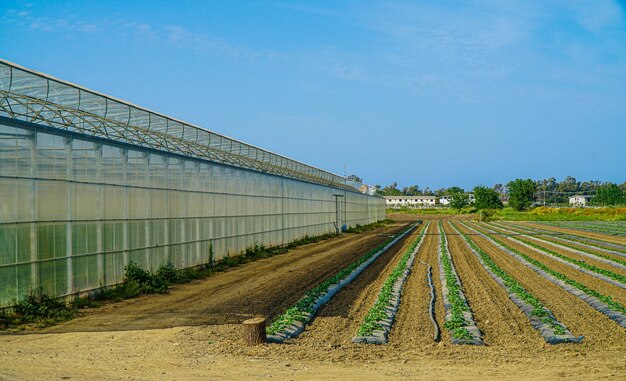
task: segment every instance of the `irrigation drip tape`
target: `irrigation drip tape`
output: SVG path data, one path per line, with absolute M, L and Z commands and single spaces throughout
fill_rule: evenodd
M 508 295 L 511 300 L 528 318 L 532 327 L 539 332 L 546 342 L 550 344 L 573 343 L 579 343 L 583 341 L 583 336 L 576 337 L 570 332 L 564 324 L 558 322 L 550 310 L 544 307 L 540 308 L 545 316 L 540 317 L 533 313 L 536 307 L 519 298 L 506 284 L 503 278 L 497 275 L 485 262 L 479 253 L 470 245 L 468 241 L 464 242 L 477 259 L 482 266 L 493 279 L 502 287 L 506 290 Z M 555 331 L 555 325 L 564 333 L 558 335 Z M 451 223 L 452 228 L 461 235 L 463 234 Z
M 403 288 L 410 274 L 416 256 L 424 240 L 424 232 L 430 227 L 430 221 L 423 229 L 423 231 L 417 239 L 418 241 L 414 248 L 411 252 L 404 266 L 403 272 L 396 280 L 393 285 L 388 303 L 385 308 L 385 318 L 374 322 L 380 329 L 374 329 L 369 335 L 357 336 L 353 337 L 352 342 L 366 344 L 384 344 L 388 342 L 388 335 L 391 329 L 401 302 L 401 297 Z M 384 290 L 382 288 L 378 296 L 381 298 Z M 392 273 L 390 277 L 394 275 Z
M 388 243 L 368 259 L 362 263 L 346 276 L 337 282 L 331 285 L 324 291 L 314 298 L 304 311 L 297 311 L 297 316 L 288 325 L 274 333 L 267 335 L 267 341 L 274 343 L 283 343 L 287 340 L 296 337 L 304 331 L 305 327 L 314 317 L 321 306 L 325 304 L 339 291 L 353 280 L 364 270 L 379 257 L 396 243 L 415 229 L 417 225 L 413 224 L 403 232 Z M 295 306 L 287 310 L 286 315 L 290 310 L 298 308 Z M 310 298 L 306 293 L 305 297 L 300 301 Z
M 504 252 L 510 255 L 524 265 L 532 270 L 543 278 L 553 283 L 582 300 L 599 312 L 603 314 L 624 328 L 626 328 L 626 314 L 612 309 L 607 304 L 595 297 L 590 295 L 583 291 L 575 287 L 568 284 L 549 273 L 530 263 L 515 253 L 501 245 L 492 238 L 484 234 L 479 232 L 466 224 L 462 222 L 464 226 L 493 243 L 497 247 Z
M 427 266 L 427 279 L 430 292 L 429 313 L 429 317 L 432 324 L 434 328 L 434 341 L 439 343 L 440 339 L 440 330 L 435 318 L 435 309 L 436 295 L 433 281 L 432 276 L 432 267 L 430 264 L 419 261 Z
M 438 246 L 440 251 L 438 257 L 439 263 L 439 274 L 442 287 L 442 298 L 445 310 L 445 319 L 446 325 L 454 324 L 455 317 L 454 312 L 453 298 L 458 298 L 462 307 L 462 318 L 464 321 L 462 325 L 456 328 L 456 330 L 464 331 L 468 337 L 455 337 L 455 329 L 446 328 L 450 331 L 452 344 L 484 345 L 481 333 L 474 320 L 473 315 L 466 298 L 462 290 L 462 284 L 454 266 L 449 250 L 447 238 L 440 225 L 440 238 L 443 242 L 443 249 L 441 242 Z M 444 268 L 444 255 L 448 256 L 451 274 L 456 281 L 457 287 L 455 294 L 451 294 L 448 282 Z

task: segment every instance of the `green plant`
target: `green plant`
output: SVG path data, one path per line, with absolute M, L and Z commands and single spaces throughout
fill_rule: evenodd
M 125 282 L 134 282 L 138 284 L 140 292 L 145 294 L 162 293 L 167 293 L 168 287 L 169 285 L 167 280 L 159 276 L 141 268 L 139 265 L 131 261 L 125 268 Z
M 174 267 L 172 263 L 168 262 L 168 263 L 159 267 L 156 272 L 155 276 L 161 278 L 170 283 L 175 283 L 178 279 L 178 270 Z
M 66 303 L 61 299 L 46 295 L 37 296 L 31 293 L 28 297 L 17 302 L 11 309 L 3 311 L 0 316 L 0 320 L 4 321 L 2 325 L 6 327 L 12 327 L 32 323 L 39 327 L 44 327 L 68 320 L 74 317 L 76 311 L 74 307 Z

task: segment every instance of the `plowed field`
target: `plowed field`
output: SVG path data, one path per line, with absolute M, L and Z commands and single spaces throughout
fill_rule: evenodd
M 517 258 L 501 250 L 488 238 L 475 234 L 468 226 L 481 231 L 496 230 L 505 235 L 509 233 L 494 226 L 447 217 L 441 222 L 449 243 L 449 251 L 477 326 L 482 332 L 486 346 L 452 345 L 445 326 L 438 265 L 438 217 L 403 216 L 396 224 L 360 234 L 350 234 L 294 249 L 285 254 L 247 264 L 193 283 L 176 286 L 166 295 L 146 296 L 91 310 L 81 317 L 49 329 L 0 336 L 0 379 L 18 380 L 65 379 L 339 379 L 352 380 L 375 379 L 586 379 L 626 379 L 626 329 L 594 309 L 577 297 L 528 268 Z M 403 290 L 399 311 L 386 345 L 353 344 L 351 340 L 367 312 L 377 298 L 380 288 L 406 249 L 425 227 L 425 223 L 389 249 L 323 306 L 302 334 L 284 344 L 267 344 L 249 348 L 242 344 L 240 322 L 253 315 L 265 315 L 270 321 L 302 297 L 304 293 L 337 272 L 417 218 L 432 220 Z M 486 272 L 465 241 L 450 225 L 450 220 L 498 265 L 539 301 L 576 336 L 585 336 L 581 344 L 548 345 L 530 324 L 528 319 L 510 299 L 507 292 Z M 556 261 L 547 254 L 534 251 L 503 235 L 497 235 L 499 240 L 590 288 L 609 296 L 619 303 L 626 304 L 626 290 Z M 426 277 L 428 264 L 432 267 L 436 296 L 435 319 L 442 333 L 440 342 L 433 341 L 434 328 L 428 314 L 430 295 Z M 532 241 L 540 246 L 621 274 L 625 271 L 539 241 Z M 575 233 L 611 243 L 622 243 L 621 239 L 613 236 L 576 231 Z M 541 229 L 558 232 L 566 229 L 542 225 Z

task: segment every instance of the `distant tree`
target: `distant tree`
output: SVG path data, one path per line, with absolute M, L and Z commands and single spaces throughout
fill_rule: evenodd
M 501 195 L 505 193 L 505 186 L 504 188 L 503 184 L 495 184 L 493 187 L 494 191 Z
M 592 201 L 594 205 L 614 205 L 626 203 L 624 192 L 618 185 L 609 182 L 602 185 L 597 188 L 595 196 Z
M 482 186 L 476 186 L 473 191 L 475 200 L 474 206 L 479 210 L 484 209 L 502 209 L 503 205 L 498 194 L 494 189 Z
M 403 188 L 402 193 L 403 195 L 410 196 L 414 196 L 421 195 L 422 193 L 418 185 L 414 185 L 407 187 Z
M 346 177 L 348 178 L 346 179 L 360 183 L 364 183 L 363 182 L 362 178 L 361 178 L 356 175 L 353 174 Z
M 423 192 L 424 195 L 427 196 L 432 196 L 433 194 L 433 192 L 431 191 L 429 187 L 426 187 Z
M 395 196 L 402 195 L 402 192 L 398 189 L 397 188 L 397 182 L 395 182 L 384 188 L 383 189 L 383 194 L 389 196 Z
M 438 197 L 444 196 L 446 194 L 446 190 L 445 188 L 441 188 L 434 191 L 434 195 Z
M 447 193 L 450 197 L 450 206 L 455 209 L 461 209 L 469 204 L 469 197 L 462 188 L 458 187 L 452 187 L 447 189 Z
M 536 183 L 531 179 L 521 180 L 523 179 L 517 179 L 510 182 L 507 185 L 509 192 L 509 199 L 508 203 L 514 210 L 521 211 L 527 209 L 532 203 L 534 199 L 534 193 L 536 189 Z
M 381 185 L 377 185 L 379 184 L 375 185 L 374 184 L 375 193 L 379 195 L 383 195 L 383 192 L 381 188 Z

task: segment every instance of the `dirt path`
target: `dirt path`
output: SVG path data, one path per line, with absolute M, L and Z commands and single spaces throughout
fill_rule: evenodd
M 84 316 L 47 330 L 49 332 L 104 331 L 119 330 L 150 329 L 209 324 L 239 323 L 247 318 L 259 314 L 271 318 L 279 314 L 302 297 L 303 293 L 338 271 L 368 251 L 405 227 L 407 223 L 396 223 L 383 228 L 358 234 L 348 234 L 325 241 L 296 248 L 284 254 L 250 263 L 192 283 L 173 287 L 167 295 L 150 295 L 115 303 L 90 311 Z

